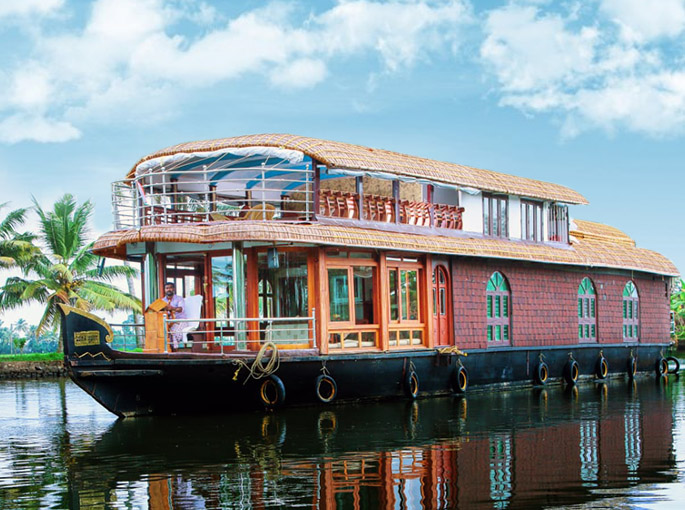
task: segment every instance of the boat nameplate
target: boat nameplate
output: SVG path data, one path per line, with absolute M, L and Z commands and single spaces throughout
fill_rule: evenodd
M 95 330 L 89 331 L 82 331 L 74 333 L 74 343 L 75 347 L 96 346 L 100 344 L 100 335 L 99 331 Z

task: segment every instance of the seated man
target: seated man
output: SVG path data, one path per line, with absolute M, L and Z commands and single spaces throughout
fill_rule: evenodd
M 183 298 L 175 293 L 175 284 L 171 282 L 166 282 L 164 288 L 165 294 L 162 299 L 169 304 L 163 309 L 169 313 L 169 318 L 174 319 L 185 319 L 185 302 Z M 183 333 L 182 331 L 185 326 L 185 323 L 172 323 L 169 332 L 170 340 L 173 350 L 177 349 L 179 343 L 183 338 Z

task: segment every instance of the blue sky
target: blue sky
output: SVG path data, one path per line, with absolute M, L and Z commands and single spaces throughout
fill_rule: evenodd
M 0 3 L 0 202 L 9 201 L 13 207 L 29 205 L 31 194 L 46 205 L 67 191 L 96 203 L 94 230 L 102 233 L 110 228 L 109 183 L 122 177 L 140 157 L 163 147 L 185 141 L 262 132 L 285 132 L 362 144 L 561 183 L 586 195 L 591 205 L 572 208 L 573 217 L 603 222 L 624 230 L 642 246 L 663 253 L 685 271 L 685 248 L 680 223 L 685 177 L 683 172 L 685 117 L 685 0 L 499 1 L 440 0 L 379 2 L 367 0 L 349 1 L 25 0 Z

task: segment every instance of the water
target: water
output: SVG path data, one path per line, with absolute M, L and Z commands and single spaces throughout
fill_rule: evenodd
M 659 384 L 651 376 L 634 384 L 620 379 L 604 385 L 589 383 L 568 392 L 559 387 L 471 394 L 466 397 L 286 410 L 279 412 L 188 418 L 175 417 L 117 420 L 69 381 L 0 382 L 0 508 L 139 508 L 162 509 L 241 508 L 409 508 L 681 508 L 684 498 L 685 441 L 681 433 L 685 410 L 685 380 L 673 377 Z M 231 406 L 217 394 L 217 406 Z

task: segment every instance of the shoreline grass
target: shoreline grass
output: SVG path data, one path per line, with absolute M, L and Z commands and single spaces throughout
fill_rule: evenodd
M 60 352 L 55 352 L 53 353 L 38 353 L 16 354 L 4 354 L 0 355 L 0 362 L 32 362 L 55 361 L 61 361 L 64 355 Z

